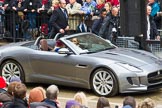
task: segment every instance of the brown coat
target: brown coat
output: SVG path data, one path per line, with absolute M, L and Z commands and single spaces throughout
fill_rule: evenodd
M 76 2 L 72 5 L 74 6 L 71 8 L 71 4 L 69 2 L 66 6 L 66 8 L 68 12 L 69 18 L 68 19 L 68 23 L 70 27 L 70 30 L 76 30 L 78 25 L 79 25 L 82 19 L 82 16 L 80 15 L 81 11 L 80 8 L 81 10 L 81 4 L 80 4 Z

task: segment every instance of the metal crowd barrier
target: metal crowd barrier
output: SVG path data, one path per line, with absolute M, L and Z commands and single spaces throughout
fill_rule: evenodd
M 30 12 L 23 12 L 23 16 L 17 15 L 19 14 L 15 11 L 11 10 L 10 11 L 6 11 L 4 14 L 0 13 L 0 39 L 4 39 L 11 40 L 14 42 L 18 41 L 22 41 L 23 39 L 24 31 L 22 30 L 23 26 L 23 23 L 26 21 L 28 21 L 28 24 L 31 23 L 27 18 L 27 14 Z M 36 36 L 39 36 L 40 32 L 39 28 L 45 26 L 47 30 L 44 30 L 45 33 L 49 28 L 50 27 L 46 25 L 48 25 L 49 17 L 48 15 L 44 15 L 42 18 L 42 13 L 35 13 L 37 14 L 35 19 L 36 21 L 36 27 L 33 28 L 33 27 L 28 28 L 27 32 L 32 36 L 32 39 L 35 39 Z M 24 17 L 23 19 L 20 17 Z
M 27 14 L 32 12 L 21 12 L 22 14 L 22 16 L 18 15 L 18 12 L 11 10 L 6 12 L 4 13 L 6 14 L 1 14 L 0 12 L 0 38 L 6 39 L 10 39 L 14 42 L 23 40 L 24 30 L 22 30 L 22 24 L 24 21 L 28 21 L 31 25 L 31 21 L 30 23 L 29 19 L 36 20 L 36 27 L 34 28 L 30 28 L 27 30 L 28 34 L 32 35 L 33 40 L 34 39 L 42 33 L 40 32 L 45 32 L 42 34 L 46 34 L 47 38 L 51 38 L 50 37 L 49 35 L 52 29 L 51 25 L 49 23 L 50 15 L 48 15 L 46 11 L 43 11 L 39 13 L 36 13 L 36 18 L 31 18 L 34 16 L 29 17 L 28 15 L 30 14 Z M 69 33 L 78 33 L 78 27 L 81 22 L 83 22 L 88 26 L 86 27 L 91 28 L 92 22 L 91 18 L 93 17 L 89 15 L 89 16 L 82 14 L 76 14 L 74 15 L 69 15 L 69 17 L 68 22 L 70 26 L 70 30 Z M 44 15 L 45 14 L 47 15 Z M 2 19 L 4 20 L 1 20 Z
M 134 42 L 134 37 L 118 37 L 116 41 L 116 45 L 119 47 L 124 48 L 131 48 L 138 49 L 139 47 L 139 43 L 135 41 Z M 152 53 L 156 55 L 161 58 L 162 58 L 162 38 L 160 41 L 156 40 L 146 40 L 146 42 Z

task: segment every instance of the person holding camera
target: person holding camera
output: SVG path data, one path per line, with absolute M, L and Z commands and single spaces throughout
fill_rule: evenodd
M 104 20 L 99 31 L 99 36 L 104 37 L 102 38 L 107 39 L 113 42 L 114 42 L 119 34 L 119 20 L 120 22 L 119 15 L 118 16 L 119 9 L 116 7 L 112 7 L 112 9 L 110 15 L 107 16 Z

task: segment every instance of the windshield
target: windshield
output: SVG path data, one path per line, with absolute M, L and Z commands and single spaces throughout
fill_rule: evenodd
M 86 34 L 84 35 L 78 36 L 71 38 L 68 39 L 68 40 L 80 48 L 80 50 L 82 50 L 81 52 L 85 53 L 83 52 L 89 53 L 87 52 L 92 53 L 102 51 L 114 48 L 116 47 L 111 43 L 95 35 L 91 34 Z

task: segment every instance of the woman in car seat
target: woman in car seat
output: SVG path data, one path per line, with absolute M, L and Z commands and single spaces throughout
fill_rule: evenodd
M 58 41 L 57 39 L 56 44 L 53 50 L 54 52 L 58 52 L 60 50 L 58 49 L 65 48 L 65 44 L 59 40 Z

